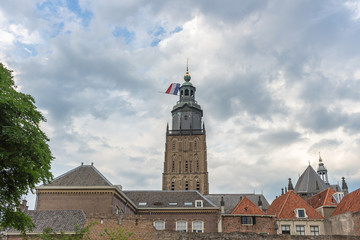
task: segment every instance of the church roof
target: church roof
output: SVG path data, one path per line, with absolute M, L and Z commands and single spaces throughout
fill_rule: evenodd
M 32 232 L 37 233 L 41 233 L 44 229 L 49 228 L 53 230 L 58 233 L 62 232 L 66 233 L 67 232 L 76 232 L 76 227 L 79 226 L 80 230 L 85 224 L 86 220 L 86 216 L 83 210 L 30 210 L 24 212 L 29 216 L 30 216 L 35 226 Z M 15 230 L 10 230 L 9 233 L 20 233 L 19 231 Z
M 292 190 L 291 190 L 286 193 L 275 199 L 272 203 L 267 211 L 267 214 L 272 215 L 276 215 L 277 218 L 282 219 L 297 219 L 297 217 L 295 213 L 295 209 L 304 209 L 307 217 L 307 219 L 323 219 L 323 217 L 313 208 L 304 200 L 299 196 Z
M 195 200 L 203 200 L 203 207 L 210 207 L 214 208 L 216 206 L 201 194 L 197 191 L 123 191 L 124 194 L 134 202 L 139 209 L 144 208 L 174 208 L 183 207 L 188 208 L 195 207 Z
M 224 204 L 226 214 L 230 214 L 234 208 L 239 202 L 240 198 L 244 198 L 245 196 L 257 206 L 258 206 L 258 203 L 259 195 L 262 202 L 262 209 L 265 210 L 269 208 L 269 204 L 265 197 L 261 194 L 210 194 L 205 197 L 212 202 L 217 206 L 220 207 L 221 205 L 221 200 L 222 196 L 225 204 L 225 206 Z
M 323 182 L 319 176 L 311 166 L 312 165 L 309 165 L 300 177 L 297 182 L 294 191 L 299 194 L 300 193 L 310 193 L 314 194 L 326 189 L 328 186 Z
M 260 215 L 265 215 L 265 211 L 264 213 L 261 209 L 245 196 L 244 196 L 240 202 L 239 200 L 239 202 L 232 211 L 231 214 L 243 214 Z
M 335 210 L 332 215 L 333 216 L 344 213 L 349 212 L 356 212 L 360 211 L 360 188 L 355 191 L 344 196 L 344 197 L 340 202 Z
M 82 165 L 76 168 L 75 168 L 56 178 L 50 183 L 44 186 L 112 186 L 111 182 L 106 179 L 93 165 L 86 165 L 80 164 Z
M 309 199 L 307 201 L 314 209 L 318 208 L 322 206 L 331 206 L 335 207 L 337 206 L 337 202 L 336 201 L 332 195 L 336 192 L 335 190 L 331 188 L 328 188 L 313 196 Z

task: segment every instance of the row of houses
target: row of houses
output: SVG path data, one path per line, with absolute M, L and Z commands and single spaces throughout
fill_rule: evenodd
M 279 234 L 304 235 L 360 235 L 360 189 L 346 195 L 342 199 L 338 198 L 339 193 L 330 187 L 306 200 L 292 190 L 285 192 L 270 204 L 262 194 L 214 194 L 202 195 L 197 190 L 181 191 L 124 191 L 120 185 L 114 185 L 105 178 L 93 165 L 82 165 L 56 178 L 49 184 L 37 187 L 36 193 L 37 197 L 35 210 L 27 210 L 25 200 L 22 207 L 34 221 L 36 228 L 28 235 L 40 233 L 46 228 L 50 227 L 56 232 L 74 234 L 76 225 L 83 227 L 94 221 L 101 225 L 108 227 L 122 227 L 126 230 L 138 233 L 137 239 L 149 239 L 141 235 L 141 231 L 147 232 L 147 237 L 150 232 L 167 231 L 206 233 L 216 233 L 245 232 L 274 235 Z M 12 230 L 6 230 L 1 234 L 7 238 L 14 239 L 19 238 L 19 232 Z

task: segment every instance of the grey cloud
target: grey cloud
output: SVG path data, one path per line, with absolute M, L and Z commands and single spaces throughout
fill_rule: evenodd
M 311 146 L 310 147 L 308 151 L 308 153 L 318 152 L 324 149 L 326 149 L 330 150 L 336 148 L 342 144 L 342 141 L 340 141 L 336 139 L 323 139 L 319 141 Z
M 282 147 L 290 146 L 291 144 L 302 140 L 301 134 L 295 131 L 289 130 L 282 130 L 278 131 L 268 132 L 259 137 L 259 141 L 264 141 L 268 144 L 277 146 Z

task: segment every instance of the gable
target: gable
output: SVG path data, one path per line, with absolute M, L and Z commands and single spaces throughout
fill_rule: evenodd
M 50 183 L 44 186 L 111 186 L 113 185 L 92 165 L 83 165 L 82 163 L 82 165 L 76 168 L 71 170 L 64 174 L 56 178 Z
M 241 214 L 258 215 L 265 215 L 265 213 L 260 209 L 251 201 L 245 196 L 235 207 L 232 211 L 231 214 Z
M 340 214 L 342 214 L 348 212 L 356 212 L 360 211 L 360 188 L 355 191 L 351 193 L 344 196 L 344 197 L 338 205 L 338 206 L 335 210 L 332 215 L 333 216 Z

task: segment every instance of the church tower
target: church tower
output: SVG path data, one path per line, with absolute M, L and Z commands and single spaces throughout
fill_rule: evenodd
M 179 89 L 180 95 L 179 100 L 171 111 L 172 115 L 172 127 L 170 131 L 167 125 L 166 134 L 165 154 L 162 189 L 165 190 L 196 190 L 205 195 L 209 194 L 209 190 L 207 166 L 207 157 L 206 136 L 205 127 L 202 121 L 203 112 L 200 106 L 195 99 L 196 88 L 190 83 L 191 77 L 187 68 L 184 78 L 185 81 Z

